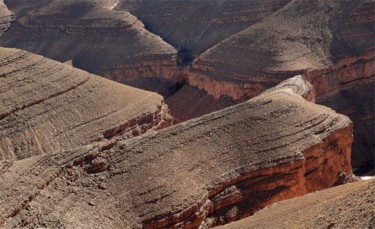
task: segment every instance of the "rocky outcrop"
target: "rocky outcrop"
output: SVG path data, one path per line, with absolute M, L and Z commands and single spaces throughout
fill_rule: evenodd
M 301 197 L 275 204 L 259 212 L 253 216 L 247 218 L 218 228 L 223 229 L 237 229 L 258 228 L 262 229 L 277 228 L 346 228 L 373 228 L 375 224 L 375 207 L 374 203 L 375 187 L 375 180 L 363 181 L 332 188 L 317 192 Z
M 9 2 L 9 8 L 14 11 L 17 17 L 11 28 L 0 39 L 0 45 L 8 47 L 15 47 L 33 52 L 61 62 L 71 61 L 72 66 L 119 81 L 136 76 L 151 76 L 156 77 L 165 72 L 177 69 L 177 52 L 175 48 L 165 42 L 159 37 L 149 32 L 144 28 L 144 24 L 127 11 L 115 11 L 111 9 L 111 4 L 115 4 L 115 1 L 98 1 L 82 0 L 78 1 L 68 0 L 41 1 L 29 3 L 19 0 Z
M 115 10 L 125 10 L 130 12 L 135 15 L 146 24 L 147 29 L 160 36 L 175 47 L 179 47 L 179 53 L 181 58 L 181 62 L 190 61 L 194 57 L 215 45 L 230 36 L 256 23 L 270 15 L 287 4 L 291 0 L 263 0 L 241 1 L 224 0 L 216 1 L 204 1 L 186 0 L 182 1 L 168 0 L 160 0 L 146 1 L 136 0 L 134 1 L 122 1 L 116 6 Z
M 13 15 L 9 10 L 5 4 L 3 0 L 0 0 L 0 35 L 9 28 L 10 25 L 12 20 L 13 20 Z
M 352 126 L 350 120 L 328 108 L 306 101 L 302 96 L 313 99 L 311 85 L 305 83 L 302 77 L 296 77 L 280 86 L 246 102 L 156 132 L 114 143 L 106 141 L 72 150 L 62 152 L 52 155 L 38 156 L 11 163 L 2 162 L 0 176 L 0 198 L 2 205 L 0 212 L 0 223 L 6 227 L 76 227 L 100 225 L 107 227 L 152 228 L 178 227 L 182 228 L 210 227 L 230 222 L 249 215 L 269 204 L 332 186 L 337 182 L 342 173 L 351 175 L 350 156 L 352 137 Z
M 190 84 L 206 91 L 216 98 L 227 96 L 240 101 L 257 95 L 285 79 L 297 74 L 303 74 L 316 87 L 317 101 L 353 118 L 355 129 L 355 143 L 353 157 L 353 167 L 359 167 L 368 166 L 373 167 L 374 147 L 374 95 L 373 91 L 375 70 L 374 35 L 374 1 L 363 0 L 359 1 L 347 1 L 331 0 L 329 1 L 292 1 L 284 7 L 262 21 L 226 39 L 199 56 L 194 63 L 188 78 Z M 362 103 L 354 102 L 354 98 L 360 99 Z
M 260 22 L 232 36 L 203 53 L 195 62 L 192 69 L 193 85 L 207 90 L 211 94 L 216 96 L 227 95 L 238 100 L 258 94 L 269 85 L 276 84 L 304 70 L 327 69 L 345 59 L 368 59 L 367 55 L 373 56 L 373 29 L 371 25 L 374 21 L 372 14 L 374 2 L 364 0 L 355 2 L 331 0 L 329 1 L 293 1 L 274 14 Z M 236 94 L 236 90 L 226 90 L 227 85 L 235 85 L 244 87 L 242 94 Z M 209 81 L 217 82 L 216 90 L 209 86 L 213 84 Z M 223 92 L 219 94 L 220 83 L 222 84 Z M 259 85 L 247 90 L 251 85 Z M 356 36 L 364 37 L 356 40 Z M 358 35 L 352 35 L 354 30 Z M 200 85 L 199 80 L 204 81 Z
M 23 51 L 15 49 L 0 48 L 0 160 L 22 159 L 27 157 L 59 151 L 87 144 L 105 139 L 111 139 L 119 135 L 123 137 L 139 135 L 149 129 L 164 127 L 171 121 L 162 97 L 154 93 L 144 91 L 116 83 L 60 63 Z

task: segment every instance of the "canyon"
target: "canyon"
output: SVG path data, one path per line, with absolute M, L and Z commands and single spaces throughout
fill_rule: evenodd
M 374 118 L 375 56 L 374 45 L 375 1 L 329 1 L 292 1 L 284 7 L 262 21 L 226 39 L 200 55 L 193 63 L 189 81 L 192 85 L 205 90 L 216 98 L 227 96 L 240 101 L 254 96 L 284 80 L 297 74 L 303 74 L 315 86 L 318 103 L 328 106 L 350 117 L 354 122 L 356 137 L 353 150 L 353 168 L 374 167 L 375 148 L 374 143 L 375 135 Z
M 358 181 L 361 175 L 374 176 L 375 169 L 375 0 L 209 0 L 205 1 L 145 0 L 0 0 L 0 228 L 66 227 L 71 228 L 319 228 L 375 228 L 374 181 Z
M 375 3 L 371 0 L 347 1 L 336 0 L 322 1 L 276 1 L 260 0 L 248 2 L 244 1 L 173 1 L 163 4 L 159 1 L 98 1 L 82 0 L 78 1 L 46 0 L 28 4 L 20 0 L 6 1 L 8 7 L 15 13 L 16 19 L 10 29 L 0 37 L 0 45 L 28 50 L 62 62 L 67 62 L 76 67 L 121 83 L 162 94 L 176 122 L 182 122 L 247 100 L 291 77 L 302 74 L 314 84 L 317 92 L 317 103 L 330 107 L 350 117 L 354 123 L 355 139 L 353 149 L 353 166 L 356 171 L 374 167 L 374 114 L 375 60 L 374 41 Z M 212 9 L 206 14 L 199 14 L 207 9 Z M 359 98 L 361 103 L 354 103 Z M 65 12 L 64 18 L 60 12 Z
M 0 211 L 0 223 L 5 227 L 88 227 L 99 225 L 107 227 L 156 228 L 174 227 L 197 228 L 208 228 L 230 222 L 250 215 L 269 204 L 333 186 L 337 183 L 341 174 L 352 175 L 351 163 L 352 123 L 348 118 L 329 109 L 306 100 L 314 100 L 313 87 L 299 75 L 286 81 L 274 88 L 248 101 L 156 132 L 150 131 L 143 135 L 126 140 L 103 141 L 64 151 L 30 157 L 22 160 L 2 162 L 0 177 L 0 197 L 3 207 Z M 22 189 L 18 188 L 16 184 L 22 184 Z

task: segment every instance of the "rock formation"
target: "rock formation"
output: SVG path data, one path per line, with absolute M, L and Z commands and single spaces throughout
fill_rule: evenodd
M 175 227 L 195 228 L 199 226 L 210 227 L 242 218 L 272 203 L 332 186 L 337 182 L 340 173 L 351 174 L 350 155 L 352 139 L 352 125 L 350 120 L 328 108 L 310 102 L 301 97 L 314 100 L 312 87 L 300 76 L 288 81 L 276 88 L 246 102 L 155 132 L 149 132 L 145 135 L 114 143 L 102 142 L 48 155 L 36 156 L 14 162 L 3 161 L 0 167 L 0 200 L 2 204 L 0 211 L 0 224 L 5 227 L 91 227 L 98 225 L 105 227 L 156 228 Z
M 313 229 L 328 228 L 374 228 L 375 224 L 375 206 L 374 202 L 375 190 L 375 180 L 363 181 L 344 185 L 309 194 L 305 196 L 286 201 L 272 205 L 258 212 L 253 216 L 247 218 L 218 228 L 223 229 L 244 229 L 257 228 L 261 229 L 297 228 L 309 228 Z
M 0 39 L 0 45 L 24 49 L 63 62 L 67 62 L 74 66 L 119 82 L 132 86 L 156 92 L 164 96 L 167 102 L 171 101 L 171 111 L 177 121 L 187 120 L 233 104 L 232 99 L 215 99 L 200 89 L 187 84 L 185 73 L 180 71 L 177 65 L 184 65 L 194 56 L 213 46 L 227 37 L 255 23 L 274 12 L 286 4 L 287 0 L 230 1 L 226 0 L 214 1 L 158 1 L 80 0 L 79 1 L 47 0 L 25 2 L 21 0 L 7 1 L 7 5 L 17 14 L 17 19 L 8 33 Z M 147 29 L 161 36 L 177 48 L 173 48 Z M 191 103 L 198 95 L 202 97 L 199 103 Z M 146 29 L 139 20 L 132 15 L 129 11 L 139 17 L 146 25 Z M 197 104 L 211 104 L 207 107 L 197 107 Z M 185 89 L 173 96 L 180 88 Z M 189 94 L 182 96 L 185 92 Z M 148 13 L 144 14 L 145 9 Z
M 232 36 L 203 53 L 193 64 L 193 70 L 197 73 L 190 78 L 191 85 L 197 85 L 216 97 L 227 95 L 239 100 L 253 96 L 260 93 L 271 85 L 275 85 L 279 82 L 304 70 L 323 70 L 331 67 L 346 58 L 353 59 L 345 62 L 354 63 L 357 58 L 369 63 L 367 75 L 373 75 L 371 62 L 374 58 L 372 37 L 374 30 L 372 26 L 374 19 L 372 15 L 373 11 L 373 1 L 362 0 L 358 1 L 348 1 L 330 0 L 328 1 L 293 1 L 272 15 L 260 22 Z M 355 35 L 351 36 L 349 31 L 356 31 Z M 356 36 L 362 36 L 364 39 L 356 40 Z M 318 92 L 320 85 L 316 85 Z M 341 63 L 341 68 L 346 66 Z M 365 77 L 361 75 L 357 77 Z
M 3 0 L 0 0 L 0 35 L 9 28 L 10 25 L 13 18 L 13 15 L 9 10 L 6 5 L 5 5 Z
M 329 0 L 325 1 L 271 0 L 240 1 L 226 0 L 205 1 L 143 0 L 130 1 L 124 0 L 52 0 L 30 1 L 15 0 L 7 2 L 8 6 L 18 17 L 8 31 L 0 37 L 0 45 L 22 48 L 64 62 L 69 62 L 74 66 L 119 82 L 158 93 L 164 96 L 176 121 L 184 121 L 254 97 L 284 80 L 301 73 L 316 87 L 316 99 L 319 104 L 326 105 L 350 117 L 354 121 L 355 143 L 352 163 L 355 168 L 374 167 L 375 111 L 374 107 L 375 67 L 374 33 L 375 13 L 374 0 Z M 184 68 L 199 54 L 190 67 Z
M 170 119 L 167 108 L 162 97 L 154 93 L 144 91 L 116 83 L 60 63 L 21 50 L 4 48 L 0 48 L 0 160 L 15 160 L 37 155 L 59 151 L 91 143 L 105 139 L 110 139 L 117 135 L 134 136 L 144 133 L 148 129 L 167 126 Z
M 175 47 L 179 47 L 179 55 L 187 61 L 220 42 L 226 38 L 256 23 L 270 15 L 287 4 L 291 0 L 254 0 L 250 1 L 226 0 L 207 0 L 203 1 L 189 0 L 180 1 L 172 0 L 133 0 L 131 1 L 123 0 L 116 6 L 116 10 L 124 9 L 135 15 L 146 24 L 147 29 L 159 35 Z
M 9 8 L 14 11 L 17 17 L 9 31 L 0 37 L 0 44 L 3 46 L 19 48 L 33 52 L 61 62 L 70 61 L 74 66 L 105 77 L 121 82 L 128 80 L 136 76 L 155 77 L 162 75 L 168 75 L 173 69 L 177 69 L 176 49 L 145 29 L 143 23 L 131 14 L 125 11 L 113 11 L 110 6 L 115 1 L 69 0 L 56 0 L 50 1 L 46 0 L 27 2 L 20 0 L 6 2 Z
M 318 102 L 336 109 L 352 118 L 354 122 L 356 137 L 353 156 L 353 167 L 360 167 L 373 162 L 370 158 L 374 158 L 374 104 L 375 58 L 374 45 L 375 2 L 371 0 L 348 1 L 334 0 L 326 1 L 293 1 L 262 21 L 226 39 L 199 56 L 193 65 L 188 81 L 191 85 L 205 90 L 216 98 L 223 96 L 228 96 L 236 100 L 242 100 L 253 97 L 283 80 L 297 74 L 302 73 L 315 85 Z M 357 99 L 361 99 L 361 103 L 353 102 Z

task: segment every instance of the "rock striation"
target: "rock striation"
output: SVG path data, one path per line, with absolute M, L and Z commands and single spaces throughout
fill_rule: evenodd
M 9 10 L 5 4 L 3 0 L 0 0 L 0 35 L 9 28 L 10 25 L 12 20 L 13 20 L 13 15 Z
M 117 1 L 68 0 L 55 0 L 51 1 L 45 0 L 34 2 L 26 2 L 22 0 L 9 1 L 8 6 L 17 16 L 12 26 L 0 39 L 0 44 L 3 46 L 23 49 L 62 62 L 70 61 L 73 66 L 120 82 L 137 76 L 150 77 L 157 77 L 161 75 L 166 75 L 177 67 L 176 49 L 165 42 L 159 37 L 149 32 L 144 28 L 144 24 L 127 11 L 113 11 L 111 5 Z
M 190 85 L 203 89 L 216 98 L 227 96 L 240 101 L 254 96 L 284 80 L 297 74 L 303 74 L 316 87 L 317 102 L 329 106 L 349 116 L 354 122 L 356 138 L 353 156 L 353 167 L 361 167 L 374 162 L 368 158 L 374 158 L 374 110 L 375 54 L 374 45 L 375 2 L 370 0 L 349 1 L 330 0 L 328 1 L 292 1 L 275 13 L 256 24 L 226 39 L 200 55 L 194 63 L 188 78 Z M 361 103 L 354 102 L 354 98 L 360 99 Z
M 144 91 L 116 83 L 63 64 L 17 49 L 0 48 L 0 160 L 17 160 L 37 155 L 55 152 L 91 143 L 105 139 L 110 139 L 118 135 L 129 136 L 137 136 L 149 129 L 168 126 L 170 121 L 167 107 L 164 103 L 162 97 L 154 93 Z
M 239 100 L 261 93 L 264 89 L 276 84 L 304 70 L 321 70 L 329 68 L 341 61 L 345 62 L 345 58 L 358 59 L 365 59 L 371 67 L 374 58 L 373 41 L 374 30 L 372 26 L 375 20 L 373 16 L 374 2 L 365 0 L 355 1 L 346 1 L 331 0 L 327 1 L 293 1 L 272 15 L 260 22 L 226 39 L 200 55 L 193 65 L 193 74 L 190 80 L 191 84 L 204 89 L 216 97 L 227 95 Z M 360 35 L 362 39 L 355 39 Z
M 262 228 L 266 229 L 273 228 L 318 228 L 373 228 L 375 225 L 375 207 L 374 203 L 375 187 L 375 180 L 363 181 L 332 188 L 317 192 L 301 197 L 274 204 L 269 207 L 258 212 L 253 216 L 247 218 L 218 228 L 223 229 L 233 229 Z
M 160 36 L 175 47 L 179 47 L 179 53 L 183 61 L 190 61 L 196 56 L 220 42 L 226 38 L 256 23 L 270 15 L 287 4 L 291 0 L 254 0 L 250 1 L 226 0 L 208 0 L 204 1 L 188 0 L 181 1 L 169 0 L 124 0 L 119 3 L 115 9 L 128 11 L 135 15 L 145 23 L 147 29 Z
M 340 173 L 351 174 L 350 155 L 352 139 L 352 122 L 346 117 L 336 113 L 330 109 L 307 101 L 302 96 L 313 100 L 311 86 L 301 77 L 296 77 L 274 89 L 243 103 L 156 132 L 114 143 L 102 142 L 49 155 L 37 156 L 14 162 L 2 162 L 0 172 L 0 200 L 2 204 L 0 211 L 0 224 L 5 227 L 88 227 L 98 225 L 107 227 L 148 228 L 195 228 L 199 227 L 208 228 L 243 218 L 272 203 L 301 195 L 332 186 L 338 181 Z

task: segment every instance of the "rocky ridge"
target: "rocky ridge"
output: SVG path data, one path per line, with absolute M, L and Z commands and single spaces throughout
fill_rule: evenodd
M 374 103 L 375 99 L 373 91 L 375 84 L 375 54 L 374 45 L 375 2 L 370 0 L 350 1 L 328 0 L 330 1 L 292 1 L 277 12 L 258 23 L 228 38 L 208 50 L 198 57 L 187 76 L 189 84 L 204 90 L 216 98 L 227 96 L 239 101 L 256 96 L 263 91 L 296 74 L 302 74 L 315 86 L 318 103 L 328 106 L 350 117 L 354 122 L 356 138 L 353 151 L 353 166 L 357 168 L 369 166 L 374 168 L 373 159 L 375 150 L 373 141 L 374 137 Z M 354 102 L 359 99 L 361 103 Z
M 167 107 L 164 103 L 162 97 L 154 93 L 140 90 L 116 83 L 63 64 L 21 50 L 4 48 L 0 48 L 0 160 L 17 160 L 36 155 L 50 153 L 76 147 L 105 139 L 110 139 L 118 135 L 125 136 L 137 136 L 149 129 L 169 126 L 171 121 Z
M 286 82 L 278 87 L 246 102 L 155 132 L 115 143 L 103 142 L 50 155 L 37 156 L 9 163 L 3 161 L 0 174 L 0 198 L 3 207 L 0 211 L 0 221 L 3 227 L 81 227 L 91 225 L 104 225 L 108 227 L 154 228 L 177 227 L 198 227 L 207 228 L 226 223 L 248 216 L 269 204 L 332 186 L 336 183 L 341 173 L 351 175 L 350 156 L 351 144 L 353 139 L 351 122 L 347 117 L 337 114 L 331 109 L 314 104 L 301 97 L 314 100 L 311 86 L 301 77 L 296 77 Z M 23 184 L 21 189 L 15 187 L 14 182 Z

